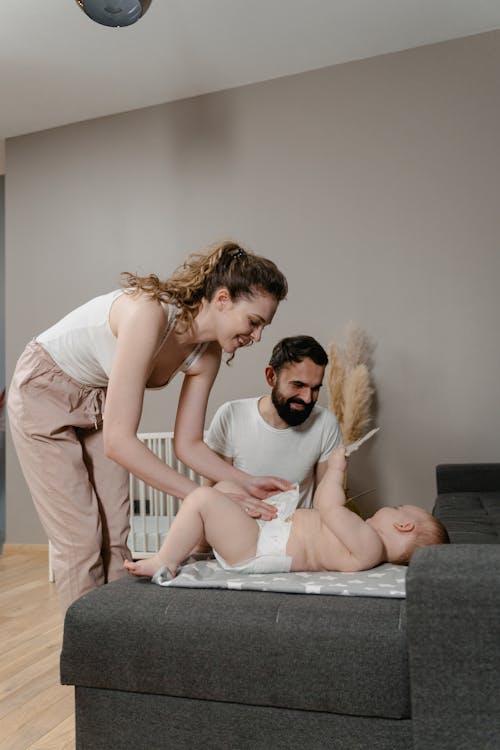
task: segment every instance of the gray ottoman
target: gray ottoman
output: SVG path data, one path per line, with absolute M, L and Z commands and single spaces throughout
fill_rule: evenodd
M 141 578 L 121 580 L 83 596 L 67 611 L 61 667 L 63 683 L 77 685 L 77 748 L 92 750 L 127 747 L 191 749 L 199 747 L 243 749 L 298 748 L 407 748 L 411 746 L 409 677 L 405 624 L 405 600 L 331 596 L 295 595 L 254 592 L 160 588 Z
M 407 600 L 205 589 L 161 588 L 144 579 L 126 578 L 85 595 L 71 606 L 66 615 L 61 665 L 61 682 L 76 686 L 76 750 L 322 750 L 498 750 L 500 743 L 500 464 L 489 465 L 449 465 L 437 467 L 438 497 L 434 511 L 449 529 L 452 544 L 418 549 L 407 570 Z

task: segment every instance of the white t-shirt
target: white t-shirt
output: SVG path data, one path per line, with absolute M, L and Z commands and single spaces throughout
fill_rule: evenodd
M 292 483 L 298 483 L 300 492 L 299 507 L 311 507 L 314 489 L 316 463 L 325 461 L 334 448 L 342 443 L 342 436 L 335 416 L 328 410 L 316 404 L 307 420 L 301 425 L 280 429 L 272 427 L 260 415 L 258 407 L 259 398 L 249 398 L 224 403 L 215 414 L 205 439 L 208 446 L 221 455 L 232 458 L 234 467 L 253 475 L 273 475 L 286 479 Z

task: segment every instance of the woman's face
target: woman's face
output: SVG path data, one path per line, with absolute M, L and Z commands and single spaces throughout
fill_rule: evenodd
M 216 323 L 216 337 L 224 352 L 231 354 L 238 348 L 260 341 L 264 327 L 271 323 L 278 305 L 276 299 L 269 294 L 256 292 L 252 297 L 240 297 L 232 299 L 227 289 L 219 289 L 216 294 L 214 301 L 217 314 Z

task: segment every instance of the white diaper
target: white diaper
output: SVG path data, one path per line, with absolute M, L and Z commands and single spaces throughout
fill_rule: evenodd
M 297 506 L 299 499 L 298 485 L 291 490 L 268 498 L 264 501 L 276 506 L 278 513 L 277 517 L 270 521 L 256 520 L 260 528 L 255 557 L 235 564 L 231 565 L 214 550 L 215 557 L 221 566 L 226 570 L 230 570 L 240 573 L 272 573 L 289 572 L 291 568 L 292 558 L 286 555 L 286 548 L 291 528 L 291 517 Z

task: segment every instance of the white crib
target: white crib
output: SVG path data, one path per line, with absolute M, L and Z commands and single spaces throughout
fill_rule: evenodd
M 130 479 L 130 523 L 129 548 L 134 559 L 144 558 L 153 554 L 158 550 L 177 512 L 180 502 L 177 497 L 158 491 L 131 474 Z M 178 459 L 174 453 L 172 432 L 162 432 L 158 433 L 141 433 L 137 436 L 150 450 L 168 465 L 183 475 L 200 484 L 202 483 L 202 478 Z
M 129 477 L 130 517 L 130 531 L 128 543 L 132 558 L 136 559 L 148 557 L 158 551 L 178 509 L 180 500 L 176 497 L 159 491 L 146 484 L 131 473 Z M 203 478 L 176 458 L 173 447 L 173 432 L 152 432 L 150 433 L 139 433 L 138 437 L 150 450 L 167 464 L 183 475 L 200 484 Z M 53 582 L 54 578 L 52 566 L 51 547 L 49 542 L 49 580 Z

